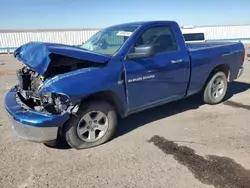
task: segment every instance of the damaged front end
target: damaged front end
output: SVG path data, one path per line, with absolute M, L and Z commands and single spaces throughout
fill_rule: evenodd
M 72 79 L 73 72 L 82 75 L 83 72 L 91 72 L 87 70 L 97 69 L 105 65 L 110 58 L 109 56 L 96 54 L 74 47 L 65 45 L 46 43 L 38 43 L 34 42 L 23 45 L 14 52 L 14 56 L 20 61 L 26 65 L 23 68 L 17 71 L 18 84 L 7 93 L 5 99 L 5 107 L 12 123 L 12 128 L 19 137 L 26 140 L 45 143 L 56 140 L 60 129 L 70 119 L 71 113 L 75 113 L 78 108 L 78 100 L 82 95 L 84 93 L 80 93 L 75 101 L 72 100 L 72 93 L 70 94 L 72 83 L 77 80 L 82 80 L 80 79 Z
M 46 92 L 44 88 L 45 92 L 41 93 L 40 90 L 42 88 L 45 81 L 53 79 L 55 76 L 85 68 L 92 67 L 99 67 L 104 65 L 110 58 L 110 56 L 95 54 L 85 50 L 75 47 L 61 44 L 49 43 L 34 42 L 30 42 L 20 47 L 14 52 L 14 56 L 20 61 L 26 65 L 26 66 L 21 69 L 17 71 L 18 85 L 16 86 L 17 94 L 21 101 L 25 104 L 30 108 L 37 111 L 49 114 L 60 114 L 65 113 L 67 109 L 71 106 L 70 99 L 66 94 Z
M 19 100 L 29 108 L 43 113 L 50 114 L 58 115 L 59 114 L 65 113 L 67 109 L 71 104 L 68 96 L 64 94 L 50 93 L 40 93 L 39 91 L 40 89 L 43 85 L 44 80 L 44 76 L 38 75 L 40 74 L 32 70 L 27 67 L 25 67 L 17 71 L 18 83 L 19 84 L 15 86 L 17 92 L 17 96 Z

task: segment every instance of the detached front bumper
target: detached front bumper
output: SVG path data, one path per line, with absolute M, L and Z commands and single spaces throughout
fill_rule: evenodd
M 19 103 L 17 103 L 18 97 L 16 94 L 16 89 L 12 88 L 7 94 L 5 98 L 5 107 L 9 115 L 12 124 L 12 128 L 17 135 L 19 137 L 23 139 L 35 142 L 39 142 L 44 143 L 56 140 L 58 133 L 58 128 L 64 124 L 69 118 L 69 114 L 66 113 L 61 115 L 51 115 L 39 112 Z

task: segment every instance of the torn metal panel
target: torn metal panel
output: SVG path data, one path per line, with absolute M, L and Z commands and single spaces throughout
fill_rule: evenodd
M 50 54 L 55 54 L 88 61 L 91 62 L 101 63 L 105 63 L 109 60 L 111 56 L 102 54 L 98 54 L 76 47 L 68 45 L 52 43 L 32 42 L 30 42 L 24 45 L 23 45 L 15 50 L 14 55 L 17 59 L 23 62 L 23 63 L 42 75 L 45 73 L 49 66 L 51 62 L 51 59 Z

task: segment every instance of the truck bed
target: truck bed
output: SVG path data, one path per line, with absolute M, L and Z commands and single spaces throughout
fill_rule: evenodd
M 212 70 L 219 65 L 226 64 L 230 70 L 229 81 L 237 79 L 238 72 L 242 66 L 242 62 L 244 61 L 244 47 L 242 43 L 222 42 L 198 42 L 196 43 L 190 43 L 186 44 L 189 51 L 192 68 L 190 83 L 188 94 L 197 93 L 203 86 Z
M 212 48 L 224 46 L 236 44 L 238 44 L 238 42 L 195 42 L 193 43 L 186 43 L 187 48 L 190 50 L 197 50 L 209 48 Z

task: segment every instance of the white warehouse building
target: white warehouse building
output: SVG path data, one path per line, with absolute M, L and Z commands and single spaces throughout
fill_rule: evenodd
M 84 42 L 94 34 L 101 29 L 58 29 L 56 30 L 0 30 L 0 53 L 12 52 L 15 48 L 21 45 L 31 41 L 35 41 L 50 42 L 60 43 L 72 45 L 76 45 L 80 44 Z M 187 28 L 183 27 L 182 30 L 183 32 L 187 32 L 191 30 L 199 30 L 204 32 L 205 40 L 230 40 L 234 41 L 235 40 L 239 41 L 246 42 L 250 41 L 250 25 L 240 25 L 238 26 L 209 26 L 197 27 Z

